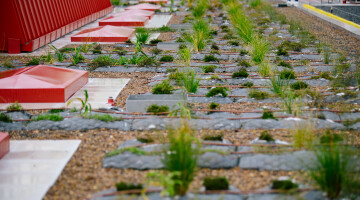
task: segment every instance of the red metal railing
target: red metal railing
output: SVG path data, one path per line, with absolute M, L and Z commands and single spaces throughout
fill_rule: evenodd
M 109 0 L 0 0 L 0 50 L 9 52 L 10 53 L 18 53 L 21 51 L 32 51 L 80 27 L 105 15 L 112 12 L 113 8 Z

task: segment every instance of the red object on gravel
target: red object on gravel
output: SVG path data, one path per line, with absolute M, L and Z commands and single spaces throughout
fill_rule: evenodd
M 124 42 L 131 38 L 135 32 L 135 29 L 124 27 L 111 26 L 107 25 L 108 26 L 104 26 L 85 30 L 71 37 L 71 42 Z
M 112 16 L 104 19 L 99 22 L 99 26 L 111 25 L 112 26 L 144 26 L 147 21 L 148 23 L 148 17 L 136 15 L 119 15 L 121 16 L 113 17 Z
M 109 0 L 25 0 L 0 0 L 0 51 L 7 51 L 10 53 L 19 53 L 20 51 L 33 51 L 78 28 L 108 14 L 114 10 Z
M 115 17 L 125 15 L 136 15 L 148 17 L 150 20 L 155 14 L 155 12 L 154 11 L 142 10 L 126 10 L 126 11 L 114 14 L 114 15 L 111 16 Z
M 10 137 L 8 133 L 0 132 L 0 160 L 3 157 L 9 152 L 10 148 Z
M 42 65 L 30 67 L 0 72 L 0 97 L 0 103 L 12 103 L 16 101 L 20 103 L 63 103 L 88 82 L 88 72 L 86 71 L 53 67 Z
M 125 8 L 125 10 L 143 10 L 154 11 L 159 10 L 161 9 L 161 5 L 157 5 L 146 3 L 141 3 L 143 4 L 139 4 L 132 6 L 128 6 L 130 7 Z

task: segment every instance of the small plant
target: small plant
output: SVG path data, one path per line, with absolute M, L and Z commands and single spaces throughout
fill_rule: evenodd
M 79 48 L 75 48 L 75 55 L 73 55 L 72 60 L 72 64 L 75 65 L 76 65 L 86 59 L 84 57 L 81 53 L 81 49 Z
M 191 54 L 191 50 L 187 47 L 185 46 L 184 48 L 180 48 L 177 53 L 179 56 L 179 60 L 186 66 L 190 66 Z
M 238 61 L 238 66 L 251 67 L 251 65 L 248 61 L 241 59 L 243 60 Z
M 124 43 L 128 44 L 132 44 L 132 41 L 129 39 L 124 42 Z
M 292 68 L 291 64 L 286 62 L 282 60 L 277 64 L 280 66 L 286 67 L 287 68 L 292 69 Z
M 148 154 L 147 152 L 139 148 L 132 146 L 134 147 L 128 147 L 114 150 L 106 154 L 104 157 L 110 157 L 115 156 L 121 154 L 125 152 L 129 152 L 136 155 L 144 155 Z
M 229 184 L 228 180 L 224 177 L 205 177 L 203 184 L 206 190 L 228 190 L 229 188 Z
M 46 114 L 42 115 L 38 115 L 34 120 L 36 121 L 45 120 L 58 121 L 62 121 L 63 119 L 63 117 L 58 114 Z
M 291 180 L 274 180 L 272 183 L 271 189 L 280 190 L 287 190 L 296 189 L 298 188 L 298 184 L 293 183 Z
M 169 82 L 165 80 L 165 81 L 162 82 L 157 84 L 153 87 L 152 92 L 154 94 L 172 94 L 173 86 L 171 86 Z
M 14 111 L 19 111 L 23 110 L 23 106 L 22 108 L 21 104 L 19 104 L 16 100 L 15 103 L 12 104 L 5 109 L 9 112 Z
M 239 55 L 242 56 L 244 56 L 248 54 L 248 53 L 249 52 L 244 49 L 240 49 Z
M 158 39 L 152 39 L 152 41 L 151 39 L 149 43 L 155 45 L 153 44 L 158 44 L 160 42 L 164 42 L 162 40 Z
M 101 54 L 102 52 L 102 48 L 100 44 L 98 44 L 94 46 L 92 51 L 94 55 L 95 54 Z
M 12 119 L 5 113 L 0 113 L 0 121 L 7 123 L 13 122 L 12 121 Z
M 54 62 L 54 58 L 52 54 L 49 52 L 45 55 L 42 55 L 41 58 L 44 62 L 51 64 Z
M 74 107 L 70 109 L 70 112 L 78 112 L 78 109 L 75 107 Z
M 58 113 L 63 112 L 66 110 L 64 109 L 52 109 L 48 111 L 49 113 L 54 114 Z
M 61 62 L 65 60 L 65 56 L 64 52 L 61 51 L 54 46 L 55 45 L 49 44 L 49 46 L 53 51 L 54 49 L 55 54 L 57 58 L 58 62 Z
M 124 120 L 120 117 L 119 119 L 119 117 L 115 117 L 108 114 L 97 114 L 93 115 L 87 115 L 86 118 L 91 119 L 93 119 L 101 121 L 108 122 L 120 121 Z
M 188 189 L 190 184 L 194 178 L 196 174 L 196 169 L 198 157 L 200 153 L 200 149 L 201 145 L 199 141 L 194 137 L 194 132 L 193 130 L 186 121 L 182 121 L 179 127 L 175 129 L 171 127 L 168 131 L 169 144 L 168 148 L 164 151 L 163 155 L 164 157 L 163 162 L 165 169 L 171 172 L 175 172 L 180 173 L 172 178 L 177 181 L 174 186 L 175 194 L 180 195 L 185 195 Z
M 91 48 L 96 45 L 95 41 L 94 43 L 87 43 L 87 42 L 84 44 L 79 46 L 81 47 L 77 48 L 81 50 L 80 51 L 84 53 L 88 53 L 88 50 L 89 52 Z M 76 52 L 77 47 L 76 49 L 75 47 L 74 51 Z
M 142 45 L 146 44 L 146 43 L 150 37 L 150 34 L 147 29 L 143 28 L 137 28 L 136 31 L 136 42 Z
M 221 79 L 217 74 L 213 74 L 210 78 L 210 80 L 216 80 L 221 81 Z
M 140 67 L 156 66 L 157 64 L 155 59 L 153 58 L 155 57 L 139 56 L 136 61 L 137 66 Z
M 220 49 L 218 45 L 215 43 L 214 42 L 211 46 L 211 49 L 214 50 L 219 50 Z
M 337 199 L 341 196 L 344 198 L 358 197 L 360 193 L 360 182 L 360 178 L 358 173 L 354 173 L 353 169 L 356 167 L 353 162 L 353 157 L 358 153 L 346 146 L 334 144 L 330 145 L 324 145 L 316 148 L 315 152 L 316 158 L 314 161 L 314 165 L 315 165 L 310 174 L 311 178 L 313 179 L 320 189 L 324 191 L 329 199 Z
M 274 142 L 275 140 L 271 134 L 266 130 L 262 132 L 261 133 L 259 137 L 259 140 L 264 140 L 268 142 Z
M 138 137 L 136 138 L 139 142 L 148 144 L 149 143 L 153 143 L 154 141 L 154 139 L 149 135 L 144 136 L 146 137 Z
M 325 46 L 323 46 L 322 49 L 324 61 L 325 64 L 329 64 L 330 62 L 330 58 L 331 54 L 329 48 Z
M 253 90 L 250 90 L 248 96 L 257 100 L 262 100 L 268 98 L 270 96 L 269 93 L 268 93 L 264 91 L 255 89 L 251 89 Z
M 115 65 L 116 61 L 115 59 L 111 58 L 111 56 L 109 55 L 101 55 L 99 56 L 90 63 L 91 66 L 98 67 L 107 66 L 111 66 Z
M 289 55 L 287 50 L 282 47 L 283 46 L 278 46 L 277 48 L 277 52 L 276 52 L 278 56 L 288 56 Z
M 250 87 L 254 86 L 254 83 L 250 82 L 245 82 L 247 83 L 242 83 L 244 84 L 240 85 L 248 88 L 252 88 Z
M 157 48 L 152 48 L 150 51 L 152 54 L 157 55 L 161 54 L 162 52 L 162 50 Z
M 289 79 L 287 80 L 291 79 L 295 79 L 296 78 L 295 73 L 293 70 L 283 70 L 282 72 L 281 70 L 279 77 L 282 79 Z
M 35 65 L 39 65 L 40 61 L 40 59 L 38 58 L 32 58 L 26 65 L 26 66 Z
M 239 71 L 235 72 L 232 74 L 232 78 L 247 78 L 249 75 L 245 68 L 241 68 Z
M 272 68 L 272 67 L 269 62 L 263 62 L 258 68 L 257 70 L 260 75 L 264 77 L 266 77 L 270 76 Z
M 273 112 L 267 111 L 269 110 L 264 110 L 262 115 L 262 119 L 273 119 L 278 120 L 276 119 L 278 118 L 274 117 Z
M 251 55 L 253 60 L 255 64 L 261 64 L 264 60 L 266 55 L 269 50 L 269 43 L 264 39 L 258 36 L 255 36 L 252 40 L 250 44 L 251 44 L 252 48 Z
M 168 26 L 163 25 L 162 27 L 154 29 L 152 29 L 152 32 L 174 32 L 176 31 L 172 29 Z
M 340 142 L 344 140 L 342 136 L 342 135 L 334 133 L 333 133 L 329 130 L 327 130 L 324 135 L 323 134 L 320 138 L 320 143 L 323 144 L 332 144 Z
M 185 73 L 185 76 L 183 78 L 183 84 L 185 88 L 188 91 L 186 92 L 192 93 L 196 93 L 196 92 L 200 81 L 201 80 L 196 78 L 196 75 L 194 71 L 192 71 Z
M 206 21 L 202 19 L 197 19 L 193 24 L 193 30 L 194 30 L 191 34 L 187 34 L 185 35 L 185 39 L 192 44 L 195 51 L 198 52 L 202 51 L 206 46 L 208 40 L 210 36 L 210 30 L 209 25 Z
M 285 80 L 280 78 L 279 76 L 273 75 L 270 77 L 271 91 L 274 92 L 276 94 L 281 96 L 282 95 L 284 91 L 288 89 L 289 80 Z
M 302 81 L 298 81 L 290 85 L 291 90 L 292 89 L 295 90 L 305 89 L 309 87 L 310 86 L 306 83 Z
M 211 102 L 209 106 L 209 109 L 214 110 L 220 107 L 221 106 L 217 103 L 213 102 Z
M 310 78 L 313 79 L 320 79 L 321 78 L 326 79 L 331 81 L 332 79 L 333 81 L 333 78 L 330 74 L 329 72 L 321 72 L 318 76 L 314 76 Z
M 228 95 L 226 91 L 227 89 L 224 87 L 218 87 L 211 89 L 206 95 L 206 97 L 212 97 L 218 94 L 220 94 L 224 97 L 227 97 Z
M 223 133 L 219 133 L 221 134 L 212 135 L 214 134 L 207 134 L 202 137 L 203 140 L 208 141 L 223 141 Z
M 204 60 L 204 62 L 220 62 L 220 60 L 213 55 L 205 55 Z
M 173 73 L 172 71 L 168 76 L 168 79 L 171 80 L 175 80 L 177 85 L 181 85 L 182 83 L 182 81 L 185 77 L 185 72 L 180 72 L 176 69 Z
M 161 57 L 159 61 L 162 62 L 172 62 L 174 60 L 173 56 L 169 55 L 165 55 Z
M 239 41 L 235 40 L 232 40 L 228 41 L 228 43 L 229 45 L 238 46 L 240 45 Z
M 294 148 L 305 148 L 303 147 L 311 148 L 315 139 L 315 137 L 313 131 L 313 125 L 310 120 L 307 122 L 303 122 L 296 125 L 295 125 L 294 129 L 291 130 L 292 134 L 293 134 L 294 140 L 293 144 Z
M 143 189 L 143 186 L 140 184 L 136 184 L 121 182 L 115 184 L 117 191 L 133 190 L 139 190 Z
M 84 94 L 85 98 L 84 100 L 80 98 L 73 98 L 68 101 L 67 106 L 69 106 L 74 100 L 78 100 L 81 104 L 81 108 L 79 110 L 79 115 L 82 115 L 82 111 L 84 108 L 84 112 L 83 115 L 85 116 L 89 113 L 91 113 L 91 105 L 92 104 L 88 103 L 88 91 L 86 90 L 84 90 Z
M 208 66 L 203 66 L 202 68 L 204 73 L 214 73 L 215 72 L 215 68 L 218 66 L 212 65 L 206 65 Z
M 11 62 L 7 61 L 6 60 L 3 64 L 4 67 L 9 68 L 14 68 L 14 66 Z
M 147 112 L 152 113 L 156 115 L 160 113 L 170 112 L 169 111 L 169 107 L 165 105 L 161 105 L 153 104 L 147 108 Z

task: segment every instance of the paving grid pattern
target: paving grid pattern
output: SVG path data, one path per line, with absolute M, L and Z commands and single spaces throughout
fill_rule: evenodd
M 50 140 L 10 140 L 10 152 L 5 157 L 0 160 L 0 199 L 9 200 L 38 200 L 43 198 L 48 190 L 55 182 L 65 166 L 79 146 L 81 141 L 79 140 L 64 140 L 60 141 Z

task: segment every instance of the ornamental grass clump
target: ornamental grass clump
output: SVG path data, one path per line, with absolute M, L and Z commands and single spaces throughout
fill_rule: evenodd
M 184 66 L 190 66 L 191 56 L 191 48 L 190 50 L 187 46 L 183 46 L 185 47 L 179 49 L 177 53 L 179 55 L 179 59 L 180 63 L 184 64 Z
M 193 31 L 191 34 L 187 34 L 185 35 L 185 39 L 193 45 L 194 51 L 199 52 L 203 50 L 206 46 L 209 38 L 210 36 L 210 30 L 208 22 L 202 19 L 197 19 L 193 24 Z
M 91 66 L 98 67 L 107 66 L 111 66 L 115 65 L 117 61 L 109 55 L 101 55 L 99 56 L 90 63 Z
M 261 37 L 256 35 L 251 41 L 250 44 L 252 48 L 251 52 L 252 60 L 253 60 L 255 64 L 261 64 L 264 60 L 266 55 L 269 50 L 269 44 L 265 39 Z
M 269 80 L 270 80 L 271 91 L 280 96 L 284 93 L 284 91 L 288 89 L 289 81 L 290 80 L 285 80 L 280 78 L 279 76 L 273 75 L 272 75 Z
M 359 150 L 353 148 L 346 145 L 340 145 L 333 143 L 329 143 L 331 144 L 318 146 L 315 149 L 315 154 L 314 167 L 312 167 L 310 175 L 311 177 L 319 188 L 326 193 L 326 196 L 330 199 L 334 199 L 343 198 L 350 199 L 354 198 L 354 199 L 360 195 L 360 178 L 359 173 L 354 171 L 356 167 L 356 163 L 354 159 L 359 156 Z
M 228 10 L 230 19 L 241 40 L 247 44 L 251 42 L 252 41 L 253 33 L 253 25 L 251 21 L 247 18 L 244 12 L 243 12 L 240 4 L 235 3 L 231 5 L 230 5 Z
M 190 184 L 193 180 L 196 174 L 197 170 L 197 163 L 200 152 L 201 145 L 198 139 L 194 135 L 194 131 L 191 127 L 188 122 L 183 120 L 178 128 L 169 128 L 168 131 L 169 146 L 165 149 L 162 162 L 163 162 L 165 169 L 171 173 L 178 173 L 171 178 L 175 181 L 174 187 L 175 195 L 179 195 L 181 196 L 185 195 L 188 189 Z
M 289 79 L 287 80 L 291 79 L 295 79 L 296 77 L 295 72 L 293 70 L 289 70 L 285 69 L 286 70 L 281 71 L 279 77 L 282 79 Z
M 187 91 L 187 92 L 192 93 L 196 93 L 197 89 L 199 85 L 200 79 L 197 79 L 196 77 L 196 73 L 194 71 L 190 71 L 184 74 L 186 75 L 184 76 L 182 81 L 184 86 Z

